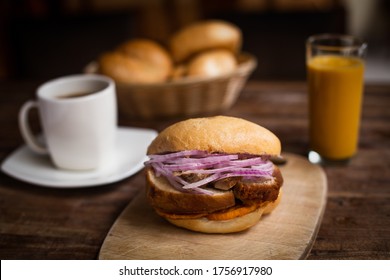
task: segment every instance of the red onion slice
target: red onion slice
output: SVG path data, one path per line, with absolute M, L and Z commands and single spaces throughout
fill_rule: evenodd
M 164 176 L 175 189 L 179 191 L 183 192 L 183 186 L 186 185 L 190 184 L 178 176 L 174 176 L 171 172 L 168 172 L 161 167 L 161 165 L 155 163 L 151 165 L 154 170 L 155 170 L 156 176 Z M 210 191 L 200 188 L 196 188 L 198 189 L 194 190 L 195 192 L 201 194 L 212 195 L 213 193 L 214 192 Z
M 208 152 L 196 150 L 186 150 L 184 151 L 177 152 L 165 154 L 159 154 L 149 155 L 150 159 L 156 161 L 165 161 L 169 159 L 176 158 L 184 157 L 189 156 L 206 156 Z
M 218 179 L 220 176 L 220 174 L 214 174 L 210 176 L 196 182 L 188 184 L 184 186 L 183 185 L 183 189 L 191 189 L 198 188 Z
M 224 154 L 216 153 L 210 154 L 204 151 L 194 150 L 189 150 L 185 151 L 171 153 L 155 155 L 150 155 L 150 160 L 145 162 L 145 166 L 151 166 L 154 170 L 157 176 L 165 176 L 175 189 L 182 191 L 190 191 L 201 194 L 206 194 L 210 195 L 214 193 L 201 187 L 207 186 L 210 183 L 226 178 L 233 177 L 241 177 L 246 179 L 259 178 L 267 180 L 272 178 L 273 169 L 273 165 L 268 156 L 260 156 L 245 154 Z M 206 178 L 193 182 L 188 182 L 179 176 L 185 174 L 210 174 Z

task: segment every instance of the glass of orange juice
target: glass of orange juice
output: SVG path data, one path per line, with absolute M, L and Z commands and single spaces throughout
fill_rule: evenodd
M 364 58 L 367 44 L 352 36 L 331 34 L 323 34 L 309 37 L 306 43 L 306 57 L 309 103 L 309 140 L 310 144 L 309 161 L 317 163 L 326 163 L 347 162 L 357 151 L 363 92 L 364 72 Z

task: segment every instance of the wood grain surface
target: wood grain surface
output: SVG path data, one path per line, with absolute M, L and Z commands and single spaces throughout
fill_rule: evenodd
M 241 259 L 299 259 L 306 258 L 315 239 L 322 217 L 326 202 L 327 183 L 325 174 L 321 167 L 309 163 L 305 158 L 290 154 L 284 154 L 288 162 L 281 169 L 284 179 L 282 200 L 278 206 L 271 214 L 263 216 L 258 224 L 248 230 L 239 233 L 225 234 L 204 234 L 190 231 L 173 226 L 155 214 L 153 210 L 146 201 L 145 195 L 142 191 L 125 209 L 111 229 L 102 246 L 99 257 L 101 259 Z
M 104 240 L 113 224 L 125 207 L 143 190 L 144 178 L 142 172 L 119 182 L 95 188 L 67 190 L 44 188 L 21 182 L 0 172 L 0 259 L 96 259 Z M 367 85 L 365 89 L 360 136 L 359 153 L 345 166 L 323 166 L 328 182 L 327 204 L 319 231 L 307 259 L 390 259 L 390 89 L 390 85 Z M 308 125 L 306 84 L 302 82 L 257 82 L 251 81 L 246 86 L 236 104 L 225 114 L 244 118 L 262 125 L 273 131 L 281 139 L 283 151 L 305 156 L 308 148 Z M 33 97 L 36 88 L 42 81 L 30 81 L 0 82 L 0 161 L 4 160 L 8 155 L 23 143 L 17 125 L 18 110 L 25 101 Z M 145 121 L 120 118 L 120 125 L 151 128 L 159 131 L 182 118 Z M 34 112 L 31 111 L 33 128 L 40 129 Z

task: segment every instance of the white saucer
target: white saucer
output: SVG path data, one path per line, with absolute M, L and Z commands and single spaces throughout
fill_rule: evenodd
M 26 145 L 19 148 L 6 158 L 1 166 L 1 170 L 5 173 L 15 178 L 29 183 L 52 188 L 76 188 L 97 186 L 112 183 L 121 180 L 134 174 L 143 168 L 143 162 L 147 160 L 146 151 L 148 146 L 158 133 L 153 130 L 147 129 L 119 127 L 115 152 L 113 160 L 103 167 L 97 170 L 87 171 L 68 171 L 55 168 L 48 156 L 44 156 L 38 155 L 31 151 Z

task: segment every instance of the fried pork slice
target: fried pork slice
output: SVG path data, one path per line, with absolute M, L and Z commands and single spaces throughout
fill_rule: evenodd
M 235 186 L 240 179 L 240 177 L 230 177 L 228 178 L 223 179 L 216 181 L 214 184 L 215 189 L 228 190 Z
M 184 180 L 189 183 L 191 183 L 196 182 L 202 180 L 209 176 L 209 174 L 192 173 L 184 174 L 177 174 Z
M 235 198 L 241 201 L 246 204 L 250 204 L 269 201 L 275 201 L 278 196 L 280 188 L 283 183 L 283 178 L 278 167 L 274 165 L 273 179 L 265 180 L 257 180 L 259 181 L 251 180 L 241 180 L 232 188 Z
M 213 188 L 207 188 L 207 190 L 211 191 L 213 195 L 191 193 L 189 192 L 182 192 L 172 187 L 165 177 L 161 176 L 156 176 L 152 168 L 146 168 L 146 194 L 147 198 L 153 207 L 158 208 L 162 211 L 169 213 L 182 214 L 190 214 L 209 213 L 228 208 L 235 205 L 235 199 L 232 191 L 224 191 Z

